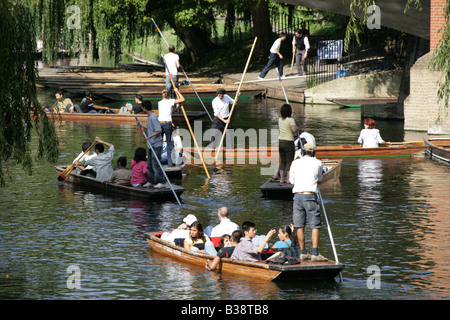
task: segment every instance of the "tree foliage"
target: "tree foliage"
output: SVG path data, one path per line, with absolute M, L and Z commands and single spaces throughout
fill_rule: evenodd
M 35 60 L 36 40 L 34 29 L 29 27 L 33 25 L 33 16 L 29 9 L 20 3 L 9 0 L 0 0 L 0 37 L 2 41 L 0 48 L 0 60 L 2 64 L 2 74 L 0 81 L 0 185 L 4 185 L 9 165 L 20 164 L 26 172 L 32 174 L 32 153 L 37 151 L 37 159 L 47 159 L 54 162 L 58 157 L 58 139 L 54 124 L 46 115 L 43 108 L 38 102 L 36 93 L 36 73 Z M 36 132 L 37 138 L 37 150 L 32 150 L 31 145 L 33 128 Z M 31 113 L 35 115 L 35 119 L 31 118 Z

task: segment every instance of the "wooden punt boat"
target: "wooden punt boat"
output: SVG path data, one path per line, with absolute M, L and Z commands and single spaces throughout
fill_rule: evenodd
M 89 122 L 101 122 L 123 124 L 136 124 L 135 115 L 129 114 L 124 114 L 84 113 L 54 113 L 48 112 L 47 115 L 52 118 L 58 121 L 66 121 Z M 200 118 L 204 117 L 208 114 L 203 111 L 185 111 L 190 123 L 191 122 Z M 183 113 L 173 113 L 172 116 L 173 123 L 177 126 L 185 125 L 186 123 Z M 148 116 L 145 114 L 137 114 L 138 118 L 143 125 L 146 126 Z M 158 110 L 154 110 L 155 113 L 158 114 Z
M 309 260 L 303 260 L 300 264 L 290 265 L 283 265 L 269 264 L 264 261 L 256 262 L 233 260 L 229 258 L 223 258 L 217 268 L 219 272 L 238 274 L 265 280 L 298 279 L 332 279 L 338 275 L 344 267 L 344 264 L 332 261 L 320 262 L 313 262 Z M 207 260 L 214 258 L 206 254 L 185 249 L 180 246 L 174 245 L 160 239 L 161 232 L 150 232 L 145 234 L 148 243 L 153 251 L 176 259 L 185 262 L 204 268 Z
M 419 141 L 414 142 L 394 143 L 376 148 L 363 148 L 359 145 L 323 146 L 318 146 L 316 152 L 316 158 L 337 158 L 360 157 L 366 158 L 381 157 L 406 157 L 418 153 L 427 149 L 423 142 Z M 223 148 L 218 158 L 228 164 L 268 164 L 274 159 L 279 158 L 278 147 L 249 147 L 245 148 Z M 192 147 L 185 147 L 184 150 L 186 157 L 190 163 L 201 164 L 200 158 L 196 148 Z M 206 148 L 200 148 L 205 164 L 215 164 L 216 149 Z
M 369 158 L 378 157 L 407 157 L 426 150 L 426 147 L 422 141 L 416 141 L 414 142 L 408 142 L 394 143 L 382 145 L 376 148 L 362 148 L 361 146 L 357 145 L 329 146 L 318 146 L 316 153 L 316 157 L 321 158 L 336 158 L 359 157 Z
M 146 188 L 120 185 L 104 182 L 88 177 L 77 174 L 73 170 L 64 181 L 66 181 L 75 185 L 97 192 L 103 193 L 117 197 L 119 196 L 123 198 L 138 199 L 156 201 L 176 200 L 170 187 L 156 189 L 152 187 Z M 178 166 L 179 167 L 166 167 L 165 170 L 170 180 L 170 174 L 181 174 L 182 167 Z M 183 187 L 172 184 L 174 190 L 178 197 L 186 190 Z M 63 172 L 68 166 L 54 166 L 58 174 Z
M 270 179 L 260 187 L 260 189 L 264 197 L 271 199 L 286 199 L 293 200 L 293 195 L 292 191 L 293 185 L 291 184 L 286 184 L 280 185 L 279 180 Z M 333 160 L 322 160 L 323 166 L 327 168 L 327 171 L 323 175 L 321 184 L 336 182 L 338 181 L 340 174 L 342 159 L 335 159 Z
M 344 108 L 361 108 L 362 105 L 371 105 L 378 104 L 376 105 L 391 103 L 395 103 L 399 100 L 398 99 L 397 97 L 376 97 L 372 98 L 327 98 L 328 101 L 332 102 L 341 106 Z
M 433 138 L 429 137 L 425 137 L 424 140 L 429 149 L 427 150 L 431 155 L 431 156 L 435 158 L 443 161 L 450 162 L 450 137 L 439 137 Z

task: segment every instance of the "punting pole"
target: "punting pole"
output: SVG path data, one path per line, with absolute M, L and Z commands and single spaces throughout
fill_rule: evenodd
M 169 179 L 161 164 L 157 155 L 152 146 L 150 142 L 147 138 L 147 136 L 143 127 L 136 115 L 135 118 L 140 129 L 144 136 L 148 146 L 151 150 L 155 157 L 168 183 L 180 207 L 181 205 L 181 203 L 176 193 L 173 188 L 172 184 L 171 184 Z
M 286 92 L 285 91 L 285 90 L 281 77 L 279 73 L 278 68 L 276 68 L 277 75 L 280 83 L 280 85 L 282 89 L 285 99 L 287 104 L 289 104 L 289 103 Z
M 257 37 L 255 37 L 249 56 L 243 73 L 236 94 L 228 119 L 231 120 L 231 117 L 235 106 L 239 97 L 240 91 L 246 72 L 253 52 L 257 41 Z M 218 159 L 225 135 L 229 125 L 229 122 L 227 122 L 221 139 L 220 143 L 216 152 L 216 156 L 215 159 L 217 162 L 217 158 Z
M 317 194 L 320 199 L 321 204 L 327 227 L 328 232 L 330 240 L 332 247 L 335 260 L 336 264 L 339 263 L 339 262 L 335 246 L 331 230 L 328 220 L 324 204 L 323 200 L 319 187 L 317 187 Z M 341 272 L 339 273 L 340 279 L 342 282 L 342 276 Z
M 185 120 L 187 124 L 195 145 L 198 153 L 202 162 L 202 164 L 208 179 L 210 178 L 209 172 L 204 161 L 201 149 L 199 147 L 196 139 L 192 129 L 188 118 L 184 108 L 183 104 L 180 104 Z M 169 72 L 169 77 L 171 82 L 172 82 L 173 87 L 175 88 L 175 86 L 171 75 Z M 164 57 L 163 59 L 164 63 L 166 67 L 167 67 Z
M 191 87 L 199 100 L 207 114 L 211 121 L 212 122 L 213 120 L 211 116 L 206 108 L 197 92 L 194 87 L 192 83 L 186 73 L 183 67 L 181 65 L 182 72 L 183 70 L 184 75 L 188 81 Z M 169 47 L 169 45 L 155 21 L 153 18 L 151 18 L 157 30 L 168 47 Z M 167 67 L 166 65 L 167 73 L 168 71 Z
M 294 60 L 295 58 L 296 48 L 295 51 L 293 54 L 291 65 L 290 72 L 292 75 Z

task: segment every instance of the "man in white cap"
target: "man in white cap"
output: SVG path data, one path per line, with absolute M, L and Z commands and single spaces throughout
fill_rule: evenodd
M 316 148 L 312 143 L 307 143 L 303 146 L 302 157 L 293 161 L 290 168 L 289 179 L 293 186 L 292 192 L 294 193 L 293 214 L 293 219 L 294 225 L 297 229 L 297 235 L 301 252 L 301 260 L 311 259 L 313 261 L 327 261 L 328 259 L 319 254 L 318 243 L 319 245 L 319 231 L 321 227 L 321 222 L 320 209 L 316 194 L 318 184 L 322 179 L 322 162 L 315 157 L 315 152 Z M 304 231 L 306 223 L 307 218 L 312 231 L 311 233 L 312 249 L 312 255 L 307 253 L 305 246 L 305 236 Z

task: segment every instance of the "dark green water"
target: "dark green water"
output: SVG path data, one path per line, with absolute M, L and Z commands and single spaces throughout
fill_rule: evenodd
M 11 169 L 12 179 L 0 192 L 0 299 L 154 299 L 163 300 L 186 299 L 246 299 L 279 300 L 315 299 L 319 300 L 384 299 L 449 299 L 450 225 L 449 210 L 450 196 L 448 192 L 450 167 L 430 159 L 423 153 L 409 158 L 367 160 L 363 159 L 348 159 L 343 162 L 338 185 L 321 187 L 339 259 L 347 265 L 342 273 L 344 281 L 308 282 L 268 282 L 246 277 L 208 272 L 202 268 L 188 265 L 152 252 L 144 239 L 144 232 L 175 228 L 186 214 L 193 213 L 205 225 L 218 223 L 216 216 L 218 206 L 228 206 L 233 221 L 240 223 L 248 219 L 256 222 L 259 234 L 264 234 L 272 227 L 291 222 L 292 202 L 263 199 L 259 187 L 268 177 L 260 175 L 260 165 L 234 165 L 229 174 L 212 175 L 207 184 L 202 166 L 191 166 L 182 181 L 173 181 L 187 189 L 182 197 L 182 208 L 176 202 L 156 203 L 126 200 L 86 191 L 58 181 L 53 165 L 45 163 L 36 167 L 33 177 L 24 175 L 19 167 Z M 319 145 L 355 144 L 361 125 L 360 112 L 331 106 L 294 105 L 296 122 L 314 135 Z M 131 159 L 136 147 L 144 145 L 142 135 L 134 125 L 94 124 L 65 122 L 58 128 L 62 154 L 57 164 L 67 164 L 78 154 L 82 141 L 98 136 L 116 146 L 114 161 L 123 154 Z M 268 100 L 242 100 L 234 112 L 233 128 L 276 128 L 280 101 Z M 377 125 L 386 141 L 422 140 L 424 133 L 404 131 L 402 123 L 379 121 Z M 373 265 L 381 270 L 381 288 L 368 289 L 368 269 Z M 69 289 L 67 268 L 74 265 L 80 269 L 80 289 Z M 334 258 L 326 227 L 321 230 L 320 251 L 325 257 Z M 40 94 L 42 101 L 52 101 L 52 92 L 46 91 Z M 201 105 L 191 102 L 185 108 L 201 110 Z M 205 116 L 203 127 L 209 129 L 209 119 Z

